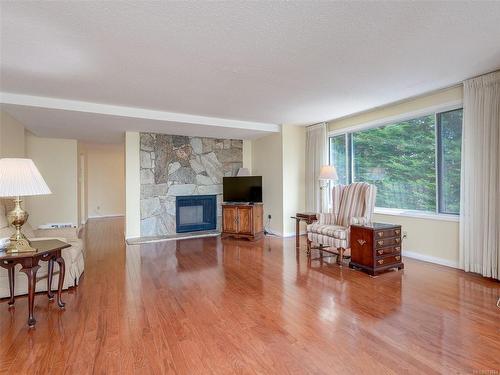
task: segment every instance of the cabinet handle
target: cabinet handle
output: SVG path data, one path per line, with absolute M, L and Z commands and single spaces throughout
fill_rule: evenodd
M 399 261 L 401 258 L 400 256 L 396 256 L 395 259 Z
M 359 239 L 357 240 L 360 245 L 363 246 L 366 242 L 366 241 L 362 239 Z
M 382 255 L 384 251 L 382 250 L 378 250 L 378 254 L 381 255 Z
M 385 260 L 381 259 L 377 261 L 379 265 L 381 265 L 385 262 L 383 261 Z
M 396 238 L 395 241 L 395 242 L 399 244 L 400 242 L 400 238 Z
M 396 251 L 400 251 L 402 249 L 398 246 L 396 247 L 395 248 Z
M 377 242 L 379 246 L 383 246 L 384 242 L 383 240 L 380 240 Z
M 398 235 L 400 234 L 400 230 L 398 228 L 396 231 L 395 229 L 395 234 Z
M 383 232 L 379 232 L 377 233 L 378 237 L 383 237 L 384 233 Z

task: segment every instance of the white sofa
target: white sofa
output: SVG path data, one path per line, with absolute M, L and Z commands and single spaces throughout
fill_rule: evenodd
M 80 231 L 76 228 L 33 230 L 28 222 L 22 228 L 23 233 L 30 239 L 40 239 L 57 238 L 72 245 L 70 247 L 62 250 L 62 257 L 64 258 L 66 267 L 65 278 L 63 285 L 63 290 L 77 285 L 84 270 L 84 245 L 82 239 L 79 238 Z M 6 217 L 6 213 L 12 207 L 10 201 L 0 199 L 0 238 L 10 237 L 14 231 L 14 228 L 9 226 Z M 27 276 L 18 270 L 22 267 L 18 264 L 15 271 L 15 295 L 24 295 L 28 293 Z M 36 292 L 40 292 L 47 291 L 47 262 L 40 262 L 41 267 L 37 273 L 37 277 Z M 0 298 L 5 298 L 10 296 L 8 274 L 6 269 L 0 267 Z M 52 290 L 57 289 L 59 277 L 59 270 L 56 262 L 54 265 L 54 276 L 52 282 Z

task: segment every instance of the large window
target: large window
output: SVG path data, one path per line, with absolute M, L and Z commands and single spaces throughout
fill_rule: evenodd
M 330 137 L 330 162 L 336 167 L 341 183 L 365 181 L 376 185 L 378 189 L 376 203 L 377 207 L 455 214 L 459 214 L 460 186 L 460 173 L 462 108 L 450 111 L 437 113 L 364 130 L 340 134 Z

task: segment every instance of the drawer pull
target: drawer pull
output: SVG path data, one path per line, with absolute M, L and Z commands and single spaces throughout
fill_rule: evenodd
M 396 247 L 395 248 L 396 251 L 400 251 L 402 249 L 398 246 Z
M 363 246 L 366 242 L 366 241 L 362 239 L 359 239 L 357 240 L 360 245 Z
M 379 265 L 381 265 L 385 262 L 383 261 L 385 260 L 381 259 L 377 261 Z
M 400 242 L 400 238 L 396 238 L 395 241 L 395 242 L 399 244 Z
M 379 246 L 383 246 L 384 242 L 383 240 L 380 240 L 377 242 Z
M 395 258 L 398 262 L 401 258 L 400 256 L 396 256 Z
M 384 250 L 378 250 L 378 254 L 381 255 L 383 254 Z
M 395 234 L 398 235 L 400 234 L 400 230 L 398 228 L 396 231 L 395 229 Z
M 383 237 L 384 233 L 385 232 L 379 232 L 377 233 L 378 237 Z

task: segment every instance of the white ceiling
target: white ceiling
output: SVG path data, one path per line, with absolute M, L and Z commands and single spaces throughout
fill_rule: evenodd
M 230 136 L 255 137 L 277 129 L 274 124 L 307 124 L 340 117 L 458 83 L 465 79 L 500 67 L 500 2 L 142 2 L 1 2 L 1 33 L 0 88 L 2 92 L 212 117 L 210 124 L 152 120 L 73 110 L 38 108 L 15 101 L 3 107 L 38 134 L 83 138 L 90 141 L 121 139 L 124 130 L 149 130 L 169 132 L 207 132 L 216 136 Z M 219 118 L 262 123 L 258 127 L 218 127 L 213 125 Z

